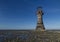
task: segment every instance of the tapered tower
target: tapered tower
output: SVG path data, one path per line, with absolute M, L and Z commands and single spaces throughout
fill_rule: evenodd
M 45 28 L 43 22 L 43 14 L 42 7 L 38 7 L 37 10 L 37 23 L 36 30 L 41 31 L 45 31 Z

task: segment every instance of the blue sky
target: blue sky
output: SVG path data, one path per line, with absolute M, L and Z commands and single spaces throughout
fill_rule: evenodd
M 37 22 L 37 18 L 36 13 L 37 7 L 42 6 L 43 8 L 44 16 L 43 14 L 43 19 L 44 25 L 46 29 L 60 29 L 60 0 L 0 0 L 0 29 L 35 29 L 36 27 Z

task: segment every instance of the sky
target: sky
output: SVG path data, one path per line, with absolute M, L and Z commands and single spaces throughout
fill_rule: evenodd
M 60 29 L 60 0 L 0 0 L 0 30 L 3 29 L 19 29 L 17 30 L 21 29 L 19 30 L 24 29 L 36 29 L 37 21 L 37 17 L 36 10 L 37 12 L 37 7 L 42 6 L 43 11 L 44 13 L 43 18 L 43 22 L 46 30 L 47 29 Z

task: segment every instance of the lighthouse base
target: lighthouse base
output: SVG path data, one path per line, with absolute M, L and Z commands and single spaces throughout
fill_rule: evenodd
M 39 31 L 45 31 L 45 27 L 44 27 L 43 23 L 37 23 L 37 25 L 36 30 Z

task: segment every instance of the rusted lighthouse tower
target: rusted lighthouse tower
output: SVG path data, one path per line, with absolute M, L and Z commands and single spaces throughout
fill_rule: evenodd
M 37 10 L 37 21 L 38 19 L 36 29 L 38 31 L 45 31 L 45 28 L 43 22 L 43 14 L 42 7 L 38 7 Z

